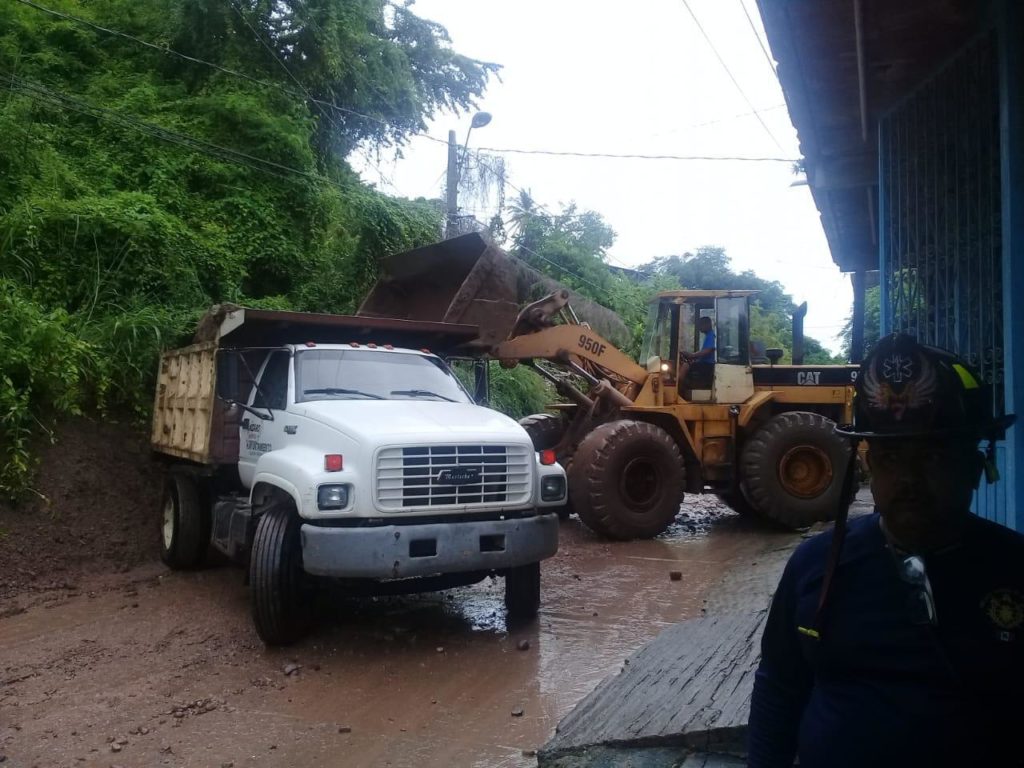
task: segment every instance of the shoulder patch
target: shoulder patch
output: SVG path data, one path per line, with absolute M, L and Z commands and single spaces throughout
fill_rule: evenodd
M 1006 635 L 1019 628 L 1024 624 L 1024 595 L 1015 590 L 1003 588 L 995 590 L 987 594 L 981 602 L 981 607 L 991 622 L 1002 635 Z M 1003 639 L 1011 639 L 1009 636 Z

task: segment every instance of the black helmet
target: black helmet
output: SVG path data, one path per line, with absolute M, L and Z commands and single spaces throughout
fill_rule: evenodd
M 953 437 L 995 440 L 1003 437 L 1005 430 L 1014 420 L 1013 416 L 993 417 L 992 392 L 976 371 L 951 352 L 919 343 L 908 335 L 895 333 L 880 339 L 862 363 L 855 386 L 854 423 L 837 428 L 837 433 L 854 438 Z

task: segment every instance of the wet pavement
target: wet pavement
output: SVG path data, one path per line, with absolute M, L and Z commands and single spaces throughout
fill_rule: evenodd
M 290 649 L 264 650 L 250 625 L 247 590 L 240 569 L 225 567 L 193 573 L 170 573 L 158 564 L 50 592 L 0 622 L 0 754 L 13 766 L 364 766 L 535 766 L 533 752 L 549 738 L 559 720 L 622 661 L 669 624 L 700 615 L 711 587 L 731 570 L 745 568 L 773 540 L 793 536 L 769 531 L 720 508 L 710 496 L 685 504 L 679 523 L 656 541 L 602 542 L 574 519 L 562 524 L 560 552 L 543 566 L 542 605 L 538 620 L 522 627 L 506 627 L 500 579 L 446 593 L 358 600 L 331 599 L 326 615 L 306 640 Z

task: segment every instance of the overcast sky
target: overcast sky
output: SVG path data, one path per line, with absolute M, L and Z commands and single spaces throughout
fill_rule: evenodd
M 785 107 L 780 87 L 757 38 L 766 43 L 754 0 L 690 0 L 688 4 L 744 93 L 732 82 L 682 0 L 498 0 L 417 0 L 413 11 L 446 26 L 459 53 L 502 64 L 501 81 L 493 80 L 479 106 L 494 115 L 491 124 L 472 133 L 470 146 L 619 153 L 799 158 L 797 138 Z M 837 352 L 840 343 L 834 338 L 851 307 L 850 281 L 833 264 L 808 187 L 791 185 L 795 180 L 790 163 L 576 158 L 505 155 L 509 182 L 531 191 L 538 203 L 554 210 L 568 202 L 599 212 L 618 234 L 609 263 L 631 266 L 705 245 L 723 245 L 737 269 L 751 269 L 762 277 L 779 280 L 797 301 L 809 301 L 806 332 Z M 442 190 L 447 148 L 423 138 L 414 138 L 398 159 L 392 151 L 373 156 L 373 167 L 362 165 L 363 178 L 393 195 L 437 197 Z M 428 132 L 443 140 L 452 128 L 463 142 L 471 116 L 440 115 Z M 485 221 L 489 212 L 485 203 L 475 215 Z

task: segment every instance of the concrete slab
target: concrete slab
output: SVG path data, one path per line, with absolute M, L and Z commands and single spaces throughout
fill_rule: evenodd
M 555 735 L 538 754 L 539 768 L 573 768 L 630 765 L 647 768 L 721 768 L 744 765 L 746 729 L 753 679 L 760 653 L 760 639 L 771 596 L 790 554 L 800 541 L 826 527 L 817 525 L 810 533 L 766 533 L 764 550 L 745 568 L 734 570 L 715 590 L 707 605 L 707 616 L 671 626 L 626 661 L 618 674 L 608 677 L 558 724 Z M 873 507 L 868 490 L 862 488 L 851 510 L 851 516 L 869 513 Z

